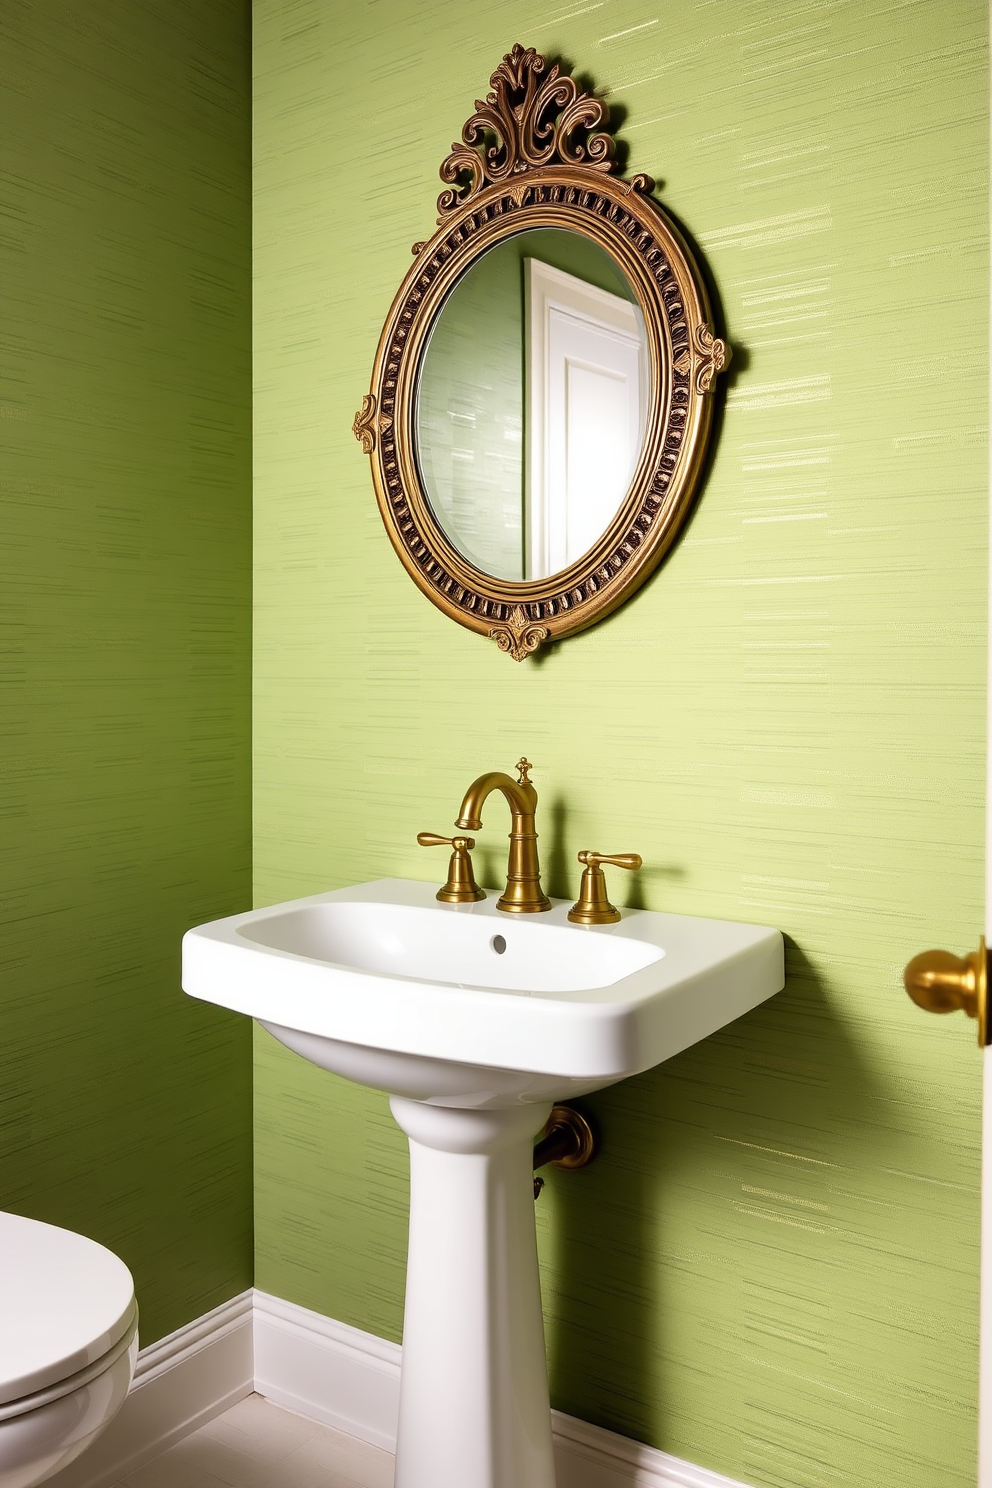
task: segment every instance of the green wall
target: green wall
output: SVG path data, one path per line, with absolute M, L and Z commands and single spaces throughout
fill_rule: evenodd
M 553 1175 L 538 1207 L 553 1388 L 556 1405 L 753 1484 L 797 1488 L 969 1488 L 974 1479 L 977 1302 L 979 1060 L 971 1024 L 925 1018 L 900 991 L 900 965 L 926 945 L 972 946 L 982 923 L 986 514 L 987 8 L 976 0 L 707 3 L 541 5 L 257 0 L 256 11 L 256 897 L 263 903 L 391 873 L 437 880 L 444 864 L 415 846 L 417 829 L 446 830 L 468 781 L 527 752 L 541 798 L 542 845 L 553 893 L 573 893 L 580 847 L 642 852 L 638 902 L 656 908 L 778 924 L 789 938 L 788 990 L 702 1046 L 594 1100 L 606 1140 L 602 1159 L 584 1175 Z M 710 260 L 735 358 L 713 470 L 686 536 L 654 581 L 608 623 L 520 667 L 440 615 L 407 580 L 382 531 L 365 460 L 348 429 L 367 385 L 379 328 L 417 240 L 432 232 L 438 167 L 500 55 L 515 40 L 564 55 L 622 108 L 631 169 L 648 170 Z M 395 1340 L 401 1331 L 407 1160 L 383 1098 L 320 1072 L 256 1035 L 256 1281 L 265 1289 Z M 498 880 L 507 828 L 493 816 L 482 835 L 483 882 Z
M 0 943 L 0 1207 L 69 1226 L 109 1244 L 136 1275 L 145 1345 L 252 1283 L 250 1032 L 242 1022 L 183 997 L 179 985 L 179 937 L 190 924 L 244 907 L 250 896 L 249 772 L 250 448 L 249 14 L 239 0 L 6 0 L 0 11 L 4 215 L 0 246 L 6 340 L 0 370 L 0 600 L 3 688 L 0 728 L 3 910 Z

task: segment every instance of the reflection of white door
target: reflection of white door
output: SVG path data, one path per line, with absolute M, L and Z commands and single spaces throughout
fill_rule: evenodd
M 527 259 L 526 364 L 527 400 L 526 527 L 526 577 L 531 579 L 549 576 L 581 557 L 608 528 L 628 489 L 643 438 L 647 368 L 642 316 L 637 305 L 535 259 Z

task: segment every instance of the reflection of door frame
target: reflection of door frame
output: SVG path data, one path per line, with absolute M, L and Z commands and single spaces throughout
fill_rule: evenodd
M 524 258 L 525 449 L 524 454 L 524 578 L 544 577 L 548 574 L 550 449 L 551 339 L 549 335 L 550 315 L 556 311 L 637 340 L 639 345 L 640 401 L 642 427 L 646 407 L 647 373 L 643 324 L 639 307 L 627 299 L 586 282 L 572 274 L 557 269 L 537 258 Z

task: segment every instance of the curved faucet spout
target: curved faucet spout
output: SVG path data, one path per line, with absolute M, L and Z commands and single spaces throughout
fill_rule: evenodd
M 479 830 L 482 826 L 481 813 L 482 807 L 493 790 L 500 790 L 505 797 L 514 816 L 533 816 L 538 800 L 533 785 L 521 786 L 504 772 L 493 771 L 480 776 L 469 788 L 464 798 L 456 825 L 461 829 Z
M 506 888 L 497 903 L 497 909 L 516 913 L 539 912 L 551 909 L 551 903 L 541 887 L 535 818 L 538 796 L 528 777 L 530 766 L 525 759 L 518 763 L 520 777 L 515 781 L 506 772 L 492 771 L 479 776 L 466 792 L 456 824 L 461 829 L 478 831 L 482 826 L 481 814 L 484 803 L 493 791 L 500 791 L 511 808 L 511 826 Z

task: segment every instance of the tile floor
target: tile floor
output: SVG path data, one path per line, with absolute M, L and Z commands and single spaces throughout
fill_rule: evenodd
M 393 1488 L 393 1458 L 390 1453 L 280 1408 L 254 1393 L 142 1468 L 124 1478 L 117 1488 Z

